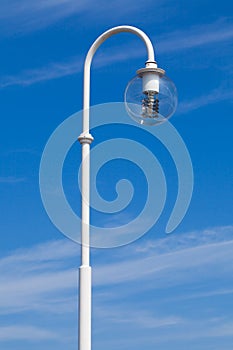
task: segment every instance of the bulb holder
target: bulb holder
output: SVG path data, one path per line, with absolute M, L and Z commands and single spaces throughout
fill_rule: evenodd
M 177 106 L 177 91 L 173 82 L 165 75 L 165 71 L 157 66 L 156 64 L 147 64 L 147 67 L 137 70 L 137 76 L 132 79 L 128 84 L 125 91 L 125 103 L 128 114 L 136 121 L 141 124 L 152 125 L 160 124 L 164 122 L 174 114 Z

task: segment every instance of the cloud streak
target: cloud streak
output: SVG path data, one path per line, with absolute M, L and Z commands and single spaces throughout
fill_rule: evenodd
M 12 254 L 5 257 L 0 260 L 0 286 L 0 309 L 2 314 L 31 310 L 40 312 L 46 309 L 53 313 L 59 313 L 64 311 L 68 312 L 72 309 L 70 297 L 75 293 L 77 278 L 77 272 L 70 267 L 70 262 L 77 253 L 77 246 L 65 241 L 56 241 L 35 246 L 34 248 L 27 250 L 20 250 Z M 56 303 L 60 304 L 60 309 L 56 308 Z M 63 297 L 58 294 L 62 291 Z M 66 265 L 69 260 L 69 266 Z
M 120 0 L 113 6 L 112 2 L 107 2 L 104 0 L 99 0 L 98 3 L 90 0 L 78 0 L 80 1 L 72 0 L 47 0 L 39 1 L 21 0 L 20 3 L 15 0 L 2 0 L 1 5 L 1 11 L 0 15 L 2 32 L 0 34 L 9 36 L 13 33 L 17 33 L 24 34 L 43 29 L 61 20 L 75 16 L 79 24 L 88 19 L 90 21 L 92 19 L 99 20 L 105 17 L 107 13 L 109 19 L 112 15 L 113 19 L 118 14 L 122 16 L 126 15 L 130 12 L 131 16 L 136 10 L 138 12 L 140 8 L 144 6 L 144 4 L 136 3 L 132 0 Z M 147 5 L 153 1 L 151 0 L 147 0 Z
M 59 334 L 55 333 L 39 327 L 35 327 L 26 325 L 22 326 L 16 325 L 15 326 L 11 325 L 13 326 L 0 327 L 0 341 L 7 341 L 11 340 L 12 341 L 16 340 L 31 341 L 39 340 L 41 341 L 46 340 L 57 339 L 57 341 L 60 337 Z
M 211 231 L 197 232 L 156 241 L 143 247 L 144 251 L 140 245 L 134 252 L 131 248 L 123 248 L 122 252 L 121 261 L 114 262 L 107 264 L 95 264 L 94 269 L 94 285 L 99 288 L 108 285 L 117 285 L 142 281 L 141 289 L 162 288 L 179 285 L 185 282 L 189 284 L 204 278 L 211 279 L 213 275 L 226 276 L 233 272 L 233 268 L 230 262 L 232 257 L 233 243 L 229 238 L 233 231 L 233 227 L 217 228 Z M 77 245 L 71 242 L 61 240 L 61 241 L 50 242 L 33 247 L 27 250 L 19 250 L 0 260 L 0 310 L 4 313 L 18 312 L 32 309 L 39 311 L 41 305 L 47 305 L 51 302 L 51 311 L 58 312 L 59 307 L 64 311 L 66 301 L 76 294 L 77 270 L 71 264 L 77 253 Z M 60 293 L 66 296 L 57 308 L 51 299 L 62 299 Z M 225 267 L 222 272 L 218 265 L 220 260 Z M 156 286 L 150 284 L 150 280 L 157 280 Z M 200 266 L 202 270 L 202 276 L 198 275 Z
M 200 108 L 212 104 L 225 101 L 232 101 L 233 95 L 233 87 L 232 89 L 226 88 L 219 86 L 219 88 L 213 90 L 207 94 L 199 96 L 191 100 L 187 101 L 181 101 L 181 102 L 178 106 L 178 113 L 180 114 L 184 114 L 186 113 Z
M 8 176 L 0 176 L 0 184 L 16 184 L 21 183 L 26 181 L 26 178 L 22 177 Z
M 171 33 L 168 33 L 156 39 L 156 37 L 153 38 L 153 42 L 159 42 L 159 53 L 165 53 L 176 52 L 182 50 L 192 49 L 197 47 L 201 47 L 229 41 L 233 40 L 233 26 L 224 20 L 221 19 L 216 22 L 198 25 L 196 25 L 185 31 L 181 30 L 175 31 Z
M 233 26 L 222 21 L 218 21 L 214 23 L 194 27 L 184 33 L 182 31 L 170 33 L 157 39 L 160 53 L 172 53 L 178 50 L 185 50 L 208 45 L 215 45 L 218 43 L 231 41 L 233 37 Z M 84 57 L 80 54 L 66 62 L 54 63 L 44 67 L 26 70 L 15 76 L 3 76 L 0 81 L 0 88 L 3 89 L 12 86 L 17 86 L 26 87 L 34 84 L 77 74 L 82 73 Z M 232 100 L 233 92 L 229 87 L 225 88 L 220 86 L 218 89 L 214 89 L 207 94 L 199 96 L 188 101 L 181 101 L 178 111 L 180 115 L 207 105 L 222 101 Z M 136 49 L 135 44 L 130 47 L 121 47 L 120 51 L 118 47 L 111 48 L 111 52 L 107 51 L 101 55 L 97 56 L 94 61 L 95 67 L 100 67 L 117 62 L 122 62 L 129 59 L 138 58 L 145 52 Z
M 25 33 L 44 28 L 56 22 L 61 19 L 63 19 L 72 15 L 81 15 L 90 5 L 90 0 L 83 1 L 83 0 L 78 1 L 70 0 L 62 0 L 56 1 L 52 0 L 44 1 L 37 1 L 21 0 L 20 4 L 14 0 L 3 0 L 1 4 L 1 10 L 0 17 L 2 25 L 2 34 L 10 35 L 13 32 L 21 32 Z
M 153 240 L 146 240 L 144 244 L 140 241 L 118 249 L 105 250 L 104 257 L 102 250 L 92 250 L 92 256 L 93 260 L 94 308 L 93 312 L 96 325 L 94 333 L 105 332 L 109 329 L 113 329 L 117 332 L 134 332 L 138 329 L 145 331 L 145 340 L 150 338 L 151 331 L 154 335 L 153 344 L 174 339 L 179 340 L 207 337 L 224 337 L 231 336 L 230 326 L 231 322 L 226 316 L 218 321 L 203 317 L 201 327 L 199 319 L 190 319 L 186 316 L 172 309 L 171 305 L 184 302 L 189 297 L 192 301 L 225 295 L 233 289 L 231 283 L 224 283 L 233 274 L 232 258 L 233 242 L 232 238 L 233 226 L 211 228 L 205 230 L 169 236 L 163 239 Z M 29 340 L 48 340 L 55 341 L 59 338 L 57 329 L 62 329 L 59 335 L 65 336 L 67 329 L 63 323 L 68 315 L 77 314 L 77 244 L 66 239 L 39 244 L 30 248 L 17 250 L 0 259 L 0 313 L 8 318 L 13 315 L 26 320 L 29 314 L 33 324 L 4 324 L 0 331 L 0 341 Z M 199 289 L 188 294 L 184 291 L 175 296 L 174 291 L 179 288 L 208 283 L 209 280 L 211 288 Z M 44 316 L 48 325 L 46 329 L 40 324 L 33 325 L 35 320 L 43 320 Z M 172 295 L 167 295 L 168 290 L 173 290 Z M 135 298 L 139 295 L 145 295 L 145 298 Z M 111 333 L 113 338 L 117 337 L 117 333 Z M 215 285 L 211 284 L 214 280 L 219 282 Z M 138 340 L 134 336 L 132 342 Z M 54 330 L 55 319 L 57 328 Z M 138 300 L 136 305 L 133 300 Z M 158 305 L 157 296 L 160 300 Z M 107 338 L 104 343 L 108 342 Z
M 162 254 L 160 253 L 155 254 L 154 248 L 149 254 L 132 259 L 109 265 L 104 265 L 96 268 L 95 276 L 94 280 L 97 285 L 112 284 L 116 284 L 128 282 L 133 282 L 137 280 L 145 281 L 142 288 L 149 288 L 151 279 L 158 280 L 157 287 L 162 288 L 180 285 L 183 283 L 192 283 L 203 278 L 210 279 L 219 273 L 220 277 L 224 275 L 229 275 L 233 269 L 232 263 L 230 264 L 233 248 L 233 241 L 211 242 L 203 244 L 200 242 L 194 247 L 192 241 L 188 237 L 184 248 L 178 237 L 179 246 L 174 245 L 175 249 Z M 219 271 L 218 260 L 225 266 L 224 271 Z M 232 232 L 232 226 L 225 230 Z M 202 271 L 202 275 L 199 274 L 199 267 Z M 167 244 L 172 242 L 166 239 Z M 189 240 L 190 246 L 186 245 Z M 115 274 L 110 274 L 112 270 Z M 219 229 L 219 236 L 221 234 Z

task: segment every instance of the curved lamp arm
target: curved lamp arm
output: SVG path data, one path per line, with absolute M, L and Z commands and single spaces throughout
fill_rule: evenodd
M 83 99 L 83 135 L 89 134 L 89 118 L 90 96 L 90 70 L 93 57 L 96 51 L 101 44 L 107 39 L 113 35 L 123 32 L 127 32 L 132 33 L 136 35 L 142 39 L 146 46 L 147 50 L 148 59 L 146 62 L 147 67 L 151 62 L 154 66 L 155 62 L 154 48 L 148 36 L 144 32 L 137 28 L 132 26 L 128 26 L 122 25 L 124 26 L 118 26 L 110 29 L 105 32 L 97 38 L 90 48 L 88 52 L 85 60 L 84 69 L 84 87 L 83 94 L 84 92 Z

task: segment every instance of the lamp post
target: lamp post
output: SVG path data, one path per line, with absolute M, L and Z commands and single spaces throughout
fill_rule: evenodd
M 175 112 L 177 101 L 176 88 L 170 79 L 165 76 L 165 71 L 157 67 L 155 59 L 153 46 L 147 35 L 139 29 L 131 26 L 117 26 L 105 32 L 97 38 L 90 48 L 87 54 L 84 66 L 84 83 L 83 106 L 83 130 L 78 139 L 82 146 L 82 183 L 81 187 L 82 201 L 82 216 L 81 239 L 81 265 L 79 271 L 79 350 L 91 350 L 91 277 L 90 254 L 90 231 L 89 227 L 90 221 L 90 148 L 93 138 L 89 131 L 90 86 L 90 70 L 93 57 L 96 51 L 101 44 L 112 35 L 123 32 L 130 32 L 140 37 L 146 46 L 148 58 L 146 62 L 145 67 L 137 71 L 137 76 L 130 81 L 125 92 L 125 98 L 126 110 L 132 118 L 141 124 L 154 125 L 161 123 L 171 116 Z

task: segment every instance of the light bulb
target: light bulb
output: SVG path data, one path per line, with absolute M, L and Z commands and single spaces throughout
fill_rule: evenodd
M 125 91 L 125 103 L 128 114 L 136 121 L 141 124 L 150 125 L 154 125 L 162 123 L 172 116 L 176 109 L 177 105 L 177 91 L 173 82 L 165 75 L 163 70 L 158 68 L 144 68 L 137 71 L 137 76 L 132 79 L 128 84 Z

